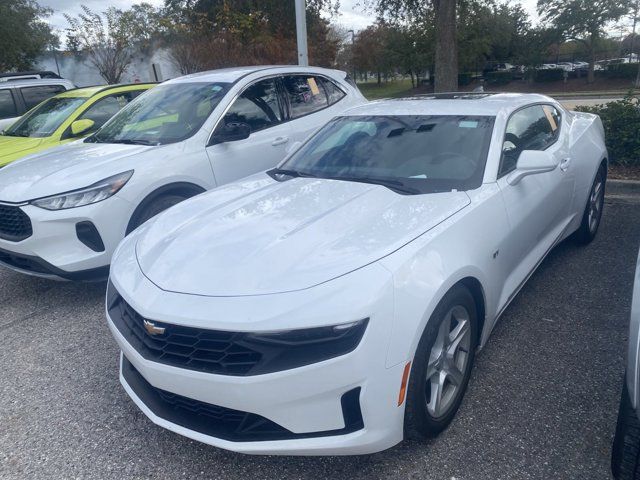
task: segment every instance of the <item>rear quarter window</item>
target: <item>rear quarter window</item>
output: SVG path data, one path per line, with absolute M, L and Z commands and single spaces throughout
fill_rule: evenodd
M 0 119 L 11 118 L 18 116 L 16 105 L 14 100 L 13 95 L 10 89 L 4 89 L 0 91 Z

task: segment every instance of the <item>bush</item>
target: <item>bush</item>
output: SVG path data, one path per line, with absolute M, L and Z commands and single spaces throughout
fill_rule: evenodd
M 488 84 L 495 85 L 503 85 L 507 84 L 513 80 L 513 76 L 512 72 L 508 71 L 492 71 L 494 72 L 489 72 L 485 75 L 485 79 Z
M 639 66 L 638 63 L 627 63 L 625 64 L 616 64 L 608 66 L 605 73 L 608 78 L 616 78 L 631 79 L 635 79 L 637 75 Z
M 564 78 L 564 69 L 540 69 L 535 71 L 533 78 L 535 82 L 545 82 L 562 81 Z
M 458 76 L 458 82 L 459 86 L 465 86 L 470 84 L 472 80 L 472 73 L 460 73 Z
M 590 107 L 579 107 L 575 110 L 599 115 L 603 123 L 605 131 L 610 164 L 640 166 L 640 110 L 637 100 L 630 92 L 623 100 L 611 102 L 607 104 Z

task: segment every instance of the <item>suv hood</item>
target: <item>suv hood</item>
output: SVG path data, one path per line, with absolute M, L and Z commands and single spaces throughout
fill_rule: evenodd
M 115 161 L 156 147 L 134 145 L 85 143 L 80 141 L 53 148 L 11 163 L 0 170 L 0 201 L 18 203 L 85 187 L 112 175 L 131 168 L 130 164 L 122 167 Z
M 5 136 L 0 136 L 0 167 L 8 160 L 8 161 L 12 160 L 21 154 L 26 155 L 30 150 L 34 150 L 44 142 L 46 138 L 15 137 Z
M 279 183 L 262 174 L 201 195 L 178 205 L 159 215 L 141 232 L 136 245 L 136 255 L 143 274 L 161 289 L 174 292 L 210 296 L 236 296 L 271 294 L 305 289 L 333 279 L 369 264 L 395 251 L 468 205 L 471 201 L 464 191 L 410 196 L 401 195 L 379 185 L 322 179 L 297 178 Z

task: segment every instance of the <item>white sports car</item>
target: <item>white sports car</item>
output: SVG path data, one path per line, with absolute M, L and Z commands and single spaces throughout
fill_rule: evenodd
M 115 253 L 107 296 L 108 323 L 122 351 L 121 381 L 128 394 L 153 422 L 194 439 L 239 452 L 274 454 L 364 454 L 392 447 L 406 436 L 429 437 L 440 433 L 453 419 L 466 388 L 476 350 L 485 344 L 499 316 L 550 250 L 569 235 L 586 244 L 595 237 L 602 213 L 607 162 L 602 123 L 595 115 L 569 112 L 551 98 L 538 95 L 502 94 L 458 95 L 370 103 L 335 118 L 276 168 L 191 199 L 159 215 L 124 240 Z
M 37 276 L 75 280 L 107 279 L 112 252 L 124 236 L 159 212 L 181 201 L 210 189 L 273 167 L 286 156 L 287 150 L 345 110 L 366 101 L 344 72 L 314 67 L 279 67 L 259 66 L 217 70 L 185 76 L 165 82 L 135 99 L 92 136 L 15 162 L 0 170 L 0 264 L 21 272 Z

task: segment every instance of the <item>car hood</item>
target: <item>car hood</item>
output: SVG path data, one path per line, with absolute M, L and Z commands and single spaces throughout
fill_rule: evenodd
M 22 154 L 27 155 L 29 151 L 37 149 L 45 140 L 44 138 L 16 137 L 4 136 L 0 136 L 0 166 L 1 166 L 8 161 L 14 160 L 18 155 Z
M 380 185 L 321 179 L 296 178 L 281 183 L 262 175 L 206 193 L 176 206 L 160 215 L 141 232 L 136 244 L 138 262 L 145 276 L 161 289 L 174 292 L 210 296 L 235 296 L 272 294 L 305 289 L 333 279 L 369 264 L 395 251 L 468 205 L 471 201 L 464 191 L 410 196 L 398 194 Z
M 88 186 L 105 178 L 132 167 L 120 167 L 116 160 L 128 157 L 156 147 L 114 144 L 96 144 L 79 142 L 59 146 L 14 162 L 0 170 L 0 201 L 11 202 L 21 202 L 56 194 Z

